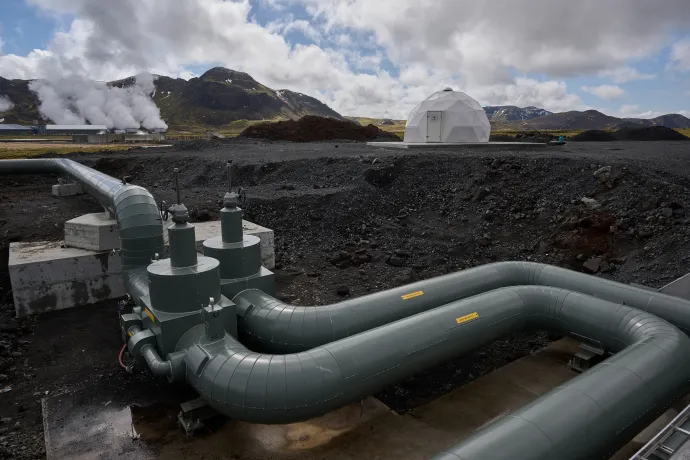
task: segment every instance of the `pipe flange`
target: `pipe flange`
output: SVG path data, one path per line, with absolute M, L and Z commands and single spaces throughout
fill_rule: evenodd
M 131 355 L 135 357 L 139 361 L 141 358 L 141 351 L 144 346 L 149 344 L 155 347 L 156 345 L 156 338 L 154 333 L 150 329 L 146 329 L 135 334 L 129 339 L 128 344 L 128 349 Z
M 129 314 L 122 314 L 120 317 L 120 322 L 123 341 L 128 341 L 129 337 L 129 331 L 131 327 L 135 326 L 141 329 L 142 327 L 142 323 L 141 316 L 131 313 Z
M 169 208 L 169 212 L 172 217 L 173 222 L 177 224 L 186 224 L 189 220 L 189 212 L 184 204 L 174 204 Z

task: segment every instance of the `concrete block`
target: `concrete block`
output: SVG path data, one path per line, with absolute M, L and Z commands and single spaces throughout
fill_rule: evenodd
M 52 195 L 58 197 L 67 197 L 71 196 L 80 195 L 84 193 L 83 189 L 81 184 L 75 183 L 63 183 L 59 184 L 52 185 Z
M 256 236 L 260 239 L 260 246 L 262 261 L 262 265 L 269 270 L 275 268 L 275 251 L 274 234 L 273 230 L 263 227 L 251 222 L 243 220 L 243 229 L 245 234 Z M 210 221 L 206 222 L 194 223 L 195 226 L 197 250 L 203 253 L 203 241 L 221 235 L 221 226 L 220 221 Z
M 119 252 L 113 251 L 94 252 L 76 248 L 63 247 L 61 242 L 40 242 L 36 243 L 11 243 L 8 265 L 16 312 L 19 317 L 93 303 L 126 295 Z
M 106 251 L 120 248 L 120 242 L 117 221 L 104 213 L 95 213 L 91 214 L 87 214 L 65 222 L 65 245 L 69 247 L 77 248 L 95 251 Z

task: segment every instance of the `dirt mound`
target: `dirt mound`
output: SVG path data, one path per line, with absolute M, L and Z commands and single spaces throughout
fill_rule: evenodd
M 533 130 L 531 131 L 520 131 L 515 134 L 515 141 L 522 142 L 548 142 L 557 138 L 554 134 L 543 131 Z
M 353 122 L 314 116 L 306 116 L 297 121 L 290 120 L 272 123 L 262 123 L 248 127 L 241 133 L 240 137 L 256 138 L 297 142 L 308 142 L 334 140 L 368 141 L 383 140 L 400 141 L 396 135 L 381 130 L 373 125 L 361 126 Z
M 612 133 L 607 131 L 601 130 L 587 130 L 570 138 L 571 141 L 578 142 L 601 142 L 616 141 L 616 136 Z
M 198 139 L 190 141 L 181 141 L 176 144 L 176 151 L 194 151 L 211 150 L 217 148 L 222 144 L 222 141 L 216 138 L 210 139 Z
M 615 139 L 622 141 L 686 141 L 690 139 L 677 131 L 673 129 L 662 126 L 654 126 L 652 127 L 648 127 L 633 129 L 624 129 L 620 130 L 615 133 Z

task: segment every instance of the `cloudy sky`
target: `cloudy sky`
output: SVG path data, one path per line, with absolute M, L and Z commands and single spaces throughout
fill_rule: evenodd
M 75 74 L 101 80 L 112 80 L 145 71 L 189 79 L 216 65 L 247 72 L 269 87 L 292 89 L 317 97 L 345 115 L 405 118 L 411 108 L 434 91 L 449 86 L 466 92 L 484 104 L 536 106 L 553 111 L 597 109 L 611 115 L 651 117 L 672 111 L 690 116 L 690 0 L 225 0 L 0 0 L 0 76 L 7 78 L 48 78 Z

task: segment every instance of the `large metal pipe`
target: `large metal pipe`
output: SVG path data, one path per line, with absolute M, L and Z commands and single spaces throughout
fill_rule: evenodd
M 442 457 L 467 460 L 530 459 L 601 459 L 628 441 L 685 391 L 690 377 L 690 339 L 675 327 L 649 313 L 563 289 L 528 286 L 500 288 L 300 353 L 284 355 L 269 355 L 251 352 L 232 337 L 209 343 L 202 340 L 189 347 L 185 358 L 188 381 L 211 406 L 234 419 L 263 423 L 289 423 L 320 415 L 371 394 L 406 377 L 518 330 L 528 327 L 549 330 L 597 340 L 610 350 L 619 353 L 517 412 L 490 426 Z
M 147 275 L 145 268 L 157 254 L 164 255 L 164 243 L 162 221 L 157 204 L 152 196 L 145 188 L 128 184 L 74 161 L 66 159 L 32 159 L 30 160 L 0 160 L 0 174 L 52 174 L 68 176 L 80 183 L 87 192 L 96 199 L 113 214 L 118 223 L 121 246 L 121 254 L 127 291 L 136 300 L 148 294 Z
M 257 351 L 281 353 L 302 351 L 407 317 L 461 299 L 507 286 L 527 285 L 550 286 L 566 289 L 647 311 L 672 323 L 686 333 L 690 333 L 690 302 L 683 299 L 541 263 L 519 262 L 498 262 L 446 275 L 326 306 L 314 307 L 295 306 L 284 303 L 259 290 L 244 290 L 233 299 L 239 308 L 241 339 Z

